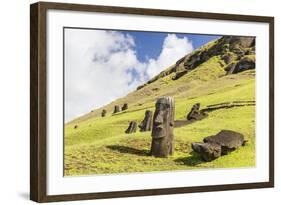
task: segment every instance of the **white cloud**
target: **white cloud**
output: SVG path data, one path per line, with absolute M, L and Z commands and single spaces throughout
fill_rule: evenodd
M 102 106 L 116 99 L 125 95 L 147 80 L 174 63 L 181 57 L 192 50 L 192 43 L 186 38 L 179 38 L 175 35 L 171 34 L 166 37 L 163 44 L 161 53 L 157 59 L 150 59 L 146 62 L 140 62 L 137 58 L 134 39 L 130 35 L 118 32 L 95 30 L 66 29 L 65 34 L 65 120 L 68 121 L 91 110 Z
M 177 60 L 193 50 L 192 42 L 189 41 L 186 37 L 182 38 L 178 38 L 175 34 L 168 34 L 168 35 L 165 39 L 163 44 L 161 53 L 157 59 L 150 59 L 148 65 L 147 69 L 147 73 L 149 77 L 150 78 L 156 75 L 169 66 L 173 65 Z

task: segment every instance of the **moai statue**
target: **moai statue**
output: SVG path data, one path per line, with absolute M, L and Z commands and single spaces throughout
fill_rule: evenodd
M 103 109 L 101 115 L 103 117 L 105 117 L 107 112 L 105 109 Z
M 115 105 L 113 114 L 116 113 L 120 112 L 120 107 L 117 105 Z
M 146 110 L 144 119 L 143 120 L 140 124 L 139 127 L 141 132 L 150 131 L 151 131 L 152 127 L 152 123 L 153 113 L 151 110 Z
M 151 151 L 151 155 L 155 156 L 156 157 L 168 157 L 169 155 L 173 155 L 174 149 L 173 139 L 174 137 L 173 133 L 174 123 L 175 108 L 174 99 L 171 97 L 162 97 L 157 100 L 155 112 L 153 117 L 152 138 Z
M 200 103 L 195 103 L 197 104 L 194 104 L 191 110 L 187 115 L 187 120 L 196 120 L 200 118 L 201 117 L 200 108 Z
M 203 160 L 208 162 L 213 160 L 221 156 L 221 155 L 225 155 L 235 150 L 241 146 L 244 146 L 247 141 L 245 140 L 244 139 L 244 135 L 240 133 L 230 130 L 221 130 L 220 132 L 215 135 L 206 137 L 203 140 L 203 142 L 195 142 L 191 143 L 193 151 L 196 152 L 201 155 L 201 157 Z
M 121 109 L 122 109 L 122 111 L 129 109 L 128 108 L 128 103 L 124 103 L 124 104 Z
M 126 133 L 128 134 L 136 132 L 137 128 L 137 123 L 135 121 L 131 121 L 129 125 L 129 126 L 125 132 Z

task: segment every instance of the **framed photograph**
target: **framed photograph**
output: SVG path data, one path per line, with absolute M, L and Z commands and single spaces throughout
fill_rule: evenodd
M 186 193 L 274 187 L 274 18 L 272 17 L 134 8 L 40 2 L 31 5 L 30 32 L 31 91 L 30 182 L 30 199 L 39 202 L 44 202 Z

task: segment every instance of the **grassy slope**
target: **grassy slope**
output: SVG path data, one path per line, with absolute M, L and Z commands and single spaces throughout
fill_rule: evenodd
M 139 123 L 143 118 L 146 109 L 154 110 L 155 99 L 159 96 L 168 95 L 175 97 L 176 109 L 176 119 L 184 119 L 187 113 L 195 102 L 200 102 L 203 109 L 207 105 L 235 100 L 255 100 L 255 84 L 254 71 L 248 71 L 238 74 L 225 76 L 224 65 L 218 57 L 213 57 L 208 61 L 181 78 L 175 81 L 171 80 L 173 74 L 160 79 L 110 104 L 104 107 L 109 111 L 107 118 L 100 118 L 100 109 L 79 118 L 69 123 L 65 127 L 65 175 L 81 175 L 128 172 L 141 172 L 167 170 L 176 170 L 202 168 L 240 167 L 255 166 L 255 107 L 242 107 L 229 109 L 219 110 L 209 113 L 209 117 L 205 119 L 183 127 L 175 128 L 174 132 L 175 136 L 175 155 L 166 159 L 155 158 L 148 155 L 150 147 L 151 137 L 149 132 L 129 134 L 123 133 L 128 126 L 130 120 L 134 120 Z M 244 134 L 247 141 L 249 141 L 246 146 L 239 149 L 228 155 L 208 163 L 202 162 L 197 154 L 191 154 L 191 142 L 196 141 L 200 141 L 206 136 L 215 134 L 222 129 L 229 129 L 238 131 Z M 123 112 L 112 115 L 110 114 L 115 104 L 121 105 L 125 102 L 129 102 L 129 109 Z M 79 125 L 77 129 L 73 129 L 75 125 Z

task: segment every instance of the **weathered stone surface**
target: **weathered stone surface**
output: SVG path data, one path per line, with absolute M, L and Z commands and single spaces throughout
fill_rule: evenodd
M 209 162 L 207 161 L 211 161 L 221 156 L 221 146 L 217 144 L 213 143 L 214 144 L 208 143 L 192 143 L 192 146 L 191 144 L 193 151 L 194 151 L 200 154 L 203 160 Z
M 192 108 L 191 107 L 191 111 L 187 114 L 187 120 L 197 119 L 200 114 L 200 103 L 195 103 L 197 104 L 194 104 Z
M 137 123 L 135 121 L 131 121 L 129 125 L 129 126 L 125 132 L 126 133 L 128 134 L 133 133 L 137 131 Z
M 192 143 L 192 147 L 193 151 L 199 153 L 204 161 L 211 161 L 221 156 L 221 155 L 225 155 L 241 146 L 242 146 L 247 142 L 244 140 L 244 136 L 240 133 L 234 131 L 228 130 L 223 130 L 216 134 L 217 135 L 207 137 L 203 139 L 203 143 Z
M 103 117 L 105 117 L 107 112 L 105 109 L 103 109 L 101 115 Z
M 186 120 L 199 120 L 204 118 L 207 114 L 201 111 L 200 110 L 200 103 L 197 103 L 192 106 L 194 107 L 192 107 L 190 112 L 188 113 L 186 118 L 188 119 Z
M 152 127 L 152 123 L 153 113 L 151 110 L 146 110 L 144 119 L 143 120 L 140 124 L 139 127 L 141 132 L 147 131 L 151 131 Z
M 176 80 L 188 73 L 188 70 L 184 70 L 184 71 L 177 72 L 175 76 L 172 77 L 172 80 Z
M 238 48 L 237 47 L 247 48 L 251 47 L 255 45 L 255 37 L 243 37 L 235 36 L 231 36 L 229 39 L 230 49 L 234 48 L 234 47 Z
M 129 109 L 128 108 L 128 103 L 124 103 L 124 105 L 122 107 L 122 111 Z
M 174 124 L 175 106 L 173 97 L 162 97 L 157 100 L 155 112 L 153 117 L 152 138 L 151 150 L 151 154 L 156 157 L 168 157 L 168 156 L 173 154 L 174 150 L 174 143 L 173 145 L 174 136 L 173 132 Z
M 120 108 L 117 104 L 116 106 L 115 104 L 114 111 L 113 113 L 117 113 L 120 112 Z
M 228 72 L 228 74 L 234 74 L 247 70 L 254 69 L 255 67 L 255 58 L 253 57 L 247 57 L 247 56 L 243 58 L 238 62 L 237 62 L 235 66 L 231 67 L 231 68 Z
M 184 65 L 185 69 L 190 70 L 194 69 L 196 67 L 202 63 L 203 61 L 200 57 L 200 52 L 195 52 L 195 53 L 188 57 L 184 63 Z
M 229 64 L 230 63 L 234 60 L 236 56 L 232 53 L 229 53 L 225 54 L 223 57 L 222 55 L 222 60 L 226 63 L 224 64 Z
M 215 143 L 220 145 L 221 147 L 222 145 L 222 154 L 227 154 L 228 151 L 232 151 L 241 146 L 245 143 L 244 136 L 240 133 L 234 131 L 228 130 L 223 130 L 214 136 L 210 136 L 203 139 L 203 142 L 206 143 Z
M 230 71 L 235 69 L 236 63 L 233 62 L 231 63 L 224 68 L 225 71 L 229 74 L 230 74 Z

